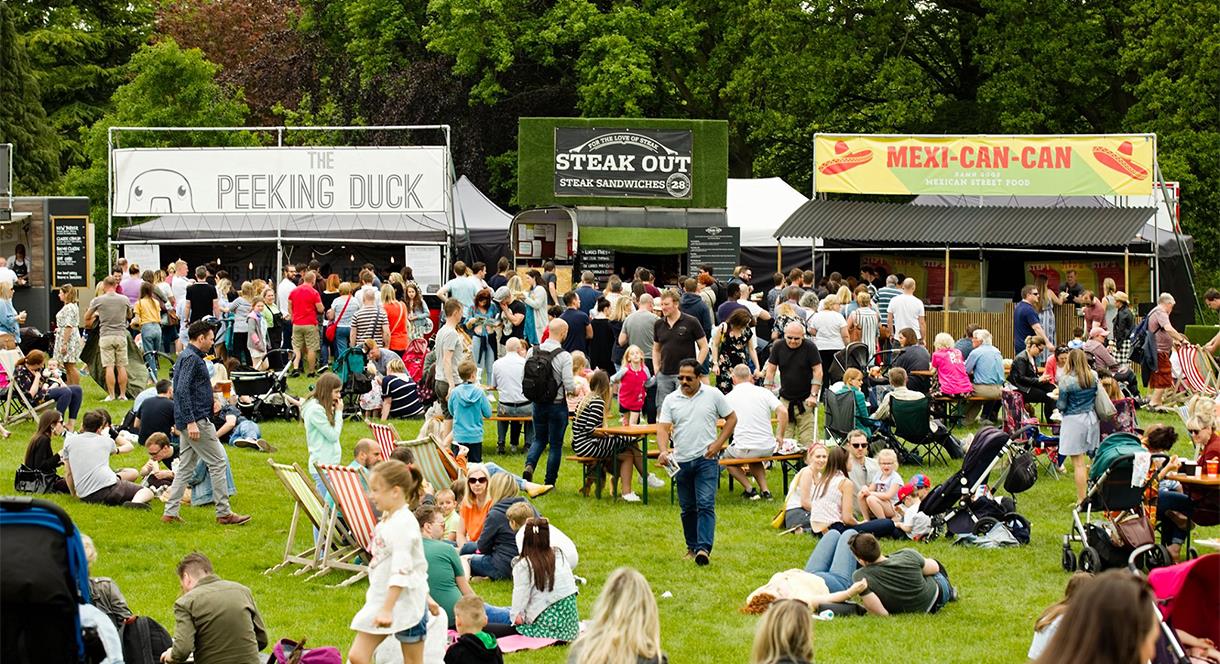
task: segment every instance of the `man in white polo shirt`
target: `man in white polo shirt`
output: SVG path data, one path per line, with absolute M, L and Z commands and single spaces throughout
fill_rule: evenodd
M 724 458 L 751 459 L 773 456 L 777 445 L 781 445 L 787 422 L 787 411 L 772 392 L 753 383 L 753 376 L 748 366 L 739 364 L 732 368 L 733 389 L 726 395 L 726 399 L 737 416 L 737 423 L 731 443 L 724 453 Z M 751 500 L 772 499 L 766 480 L 766 470 L 762 462 L 739 466 L 727 466 L 729 474 L 746 489 L 743 493 L 743 497 Z M 777 419 L 777 431 L 772 433 L 771 418 L 774 413 Z M 750 477 L 754 478 L 755 487 L 751 487 Z
M 914 294 L 916 289 L 916 281 L 912 278 L 906 278 L 902 285 L 902 294 L 895 296 L 888 304 L 888 324 L 892 333 L 896 333 L 905 328 L 910 328 L 915 331 L 917 339 L 923 341 L 926 330 L 926 324 L 924 306 L 923 302 Z
M 724 396 L 718 389 L 701 382 L 699 378 L 700 361 L 686 357 L 680 362 L 676 378 L 680 388 L 667 396 L 660 408 L 657 438 L 660 454 L 658 460 L 661 465 L 667 465 L 672 455 L 680 470 L 673 478 L 681 510 L 681 518 L 688 558 L 693 558 L 699 566 L 709 565 L 715 530 L 715 502 L 719 473 L 718 455 L 734 432 L 737 418 Z M 722 417 L 725 423 L 717 435 L 717 421 Z

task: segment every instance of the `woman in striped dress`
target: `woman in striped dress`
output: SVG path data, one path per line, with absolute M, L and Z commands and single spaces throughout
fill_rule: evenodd
M 1051 349 L 1056 347 L 1056 329 L 1055 306 L 1063 304 L 1063 298 L 1052 289 L 1048 287 L 1048 278 L 1045 274 L 1041 274 L 1036 277 L 1035 284 L 1039 290 L 1040 304 L 1039 308 L 1040 314 L 1040 321 L 1048 342 L 1042 356 L 1038 359 L 1044 362 L 1048 359 Z
M 857 307 L 849 314 L 847 319 L 849 338 L 853 340 L 857 339 L 869 348 L 870 358 L 878 354 L 878 343 L 880 327 L 880 316 L 877 310 L 872 307 L 872 299 L 866 290 L 856 294 L 856 301 Z
M 638 470 L 643 478 L 645 471 L 643 457 L 634 437 L 596 435 L 594 430 L 605 425 L 606 407 L 611 398 L 609 378 L 605 371 L 597 370 L 589 378 L 589 391 L 578 404 L 572 426 L 572 448 L 576 456 L 605 459 L 616 459 L 619 463 L 620 486 L 623 500 L 629 502 L 640 502 L 639 496 L 633 491 L 632 469 Z M 647 479 L 652 487 L 657 488 L 664 483 L 651 476 Z M 587 492 L 588 485 L 581 490 Z

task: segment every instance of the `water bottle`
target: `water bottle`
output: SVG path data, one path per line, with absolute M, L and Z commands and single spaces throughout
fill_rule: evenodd
M 815 614 L 815 618 L 821 621 L 830 621 L 834 619 L 835 613 L 831 609 L 827 609 Z

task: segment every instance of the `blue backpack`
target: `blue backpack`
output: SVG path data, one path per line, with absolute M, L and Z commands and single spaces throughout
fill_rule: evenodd
M 1145 359 L 1145 352 L 1146 338 L 1148 334 L 1148 317 L 1145 317 L 1131 333 L 1128 339 L 1131 341 L 1130 360 L 1133 364 L 1143 364 Z

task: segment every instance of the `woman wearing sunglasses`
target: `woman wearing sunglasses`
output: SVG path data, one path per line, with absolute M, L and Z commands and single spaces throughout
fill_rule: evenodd
M 477 543 L 482 531 L 485 520 L 492 504 L 487 491 L 490 475 L 486 467 L 480 463 L 472 463 L 467 466 L 466 490 L 459 507 L 463 527 L 458 530 L 457 545 L 460 553 L 464 555 L 477 551 Z

